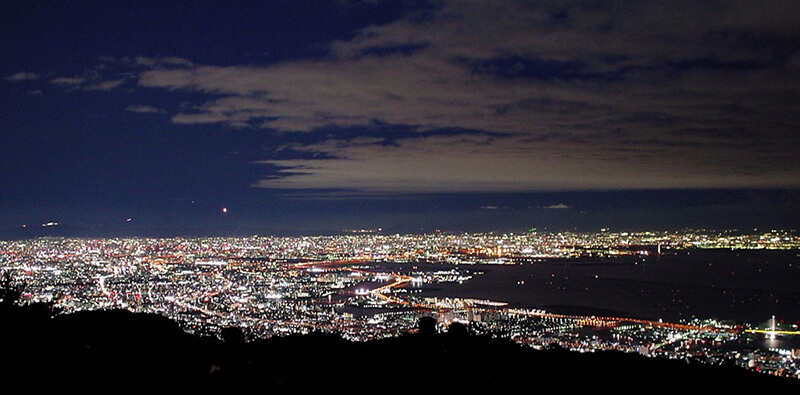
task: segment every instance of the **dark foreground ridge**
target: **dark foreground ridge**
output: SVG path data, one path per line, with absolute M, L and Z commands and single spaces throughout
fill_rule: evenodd
M 143 388 L 223 389 L 256 387 L 259 392 L 307 390 L 392 391 L 410 392 L 436 390 L 509 390 L 532 393 L 554 388 L 581 390 L 613 388 L 615 392 L 632 393 L 655 388 L 678 390 L 703 389 L 798 389 L 800 385 L 796 380 L 768 376 L 733 367 L 713 366 L 682 361 L 653 359 L 617 352 L 575 353 L 557 349 L 537 351 L 504 339 L 470 335 L 464 325 L 456 324 L 445 334 L 433 333 L 429 322 L 422 321 L 420 333 L 362 343 L 349 342 L 334 334 L 315 333 L 244 342 L 234 329 L 225 333 L 226 341 L 186 333 L 173 321 L 154 314 L 137 314 L 122 310 L 82 312 L 51 318 L 52 312 L 47 305 L 17 306 L 6 301 L 0 303 L 0 338 L 2 342 L 0 377 L 33 389 L 54 388 L 76 388 L 96 392 L 132 387 Z

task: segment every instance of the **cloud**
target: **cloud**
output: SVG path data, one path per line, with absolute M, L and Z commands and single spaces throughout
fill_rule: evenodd
M 136 57 L 132 60 L 138 65 L 152 67 L 156 66 L 158 62 L 157 59 L 148 57 Z
M 453 136 L 438 136 L 401 140 L 394 145 L 342 144 L 332 141 L 307 146 L 301 149 L 324 154 L 335 159 L 289 159 L 260 161 L 280 169 L 279 176 L 259 181 L 254 186 L 273 189 L 314 190 L 341 189 L 362 191 L 368 193 L 515 192 L 618 189 L 793 187 L 800 186 L 793 174 L 800 170 L 797 165 L 747 173 L 750 154 L 747 150 L 731 150 L 710 158 L 705 151 L 679 148 L 653 148 L 653 152 L 642 152 L 643 159 L 623 152 L 612 158 L 608 157 L 613 150 L 612 144 L 595 147 L 564 142 L 548 145 L 538 151 L 536 146 L 521 141 L 521 136 L 498 138 L 471 135 Z M 681 160 L 675 160 L 675 155 L 682 155 Z
M 188 67 L 192 67 L 194 64 L 190 61 L 186 59 L 177 57 L 164 57 L 160 59 L 160 63 L 171 65 Z
M 130 112 L 139 113 L 158 113 L 161 111 L 160 110 L 154 107 L 145 105 L 131 105 L 127 107 L 126 106 L 125 110 Z
M 558 2 L 535 7 L 520 2 L 486 3 L 443 2 L 440 11 L 424 17 L 413 15 L 385 25 L 368 27 L 351 40 L 331 43 L 332 58 L 319 61 L 294 61 L 268 66 L 199 66 L 179 69 L 157 68 L 140 74 L 139 84 L 144 87 L 206 93 L 216 97 L 173 118 L 176 123 L 211 123 L 244 124 L 286 131 L 307 131 L 331 125 L 344 126 L 367 125 L 375 120 L 395 124 L 419 125 L 421 131 L 439 128 L 473 128 L 503 132 L 579 134 L 588 126 L 600 130 L 637 129 L 645 133 L 659 133 L 680 123 L 720 129 L 720 122 L 736 112 L 719 112 L 719 107 L 743 104 L 749 109 L 758 109 L 761 103 L 754 103 L 752 91 L 768 95 L 791 86 L 790 95 L 797 96 L 800 79 L 781 68 L 770 68 L 763 50 L 727 36 L 745 35 L 746 29 L 761 29 L 751 34 L 756 37 L 772 32 L 770 23 L 749 20 L 746 16 L 751 9 L 744 3 L 711 19 L 719 10 L 698 6 L 679 12 L 667 5 L 631 6 L 612 1 L 605 8 Z M 765 7 L 776 23 L 788 24 L 778 4 Z M 373 54 L 375 48 L 392 48 L 416 44 L 415 51 Z M 669 124 L 643 117 L 656 112 L 669 117 Z M 777 108 L 785 116 L 797 108 L 785 104 Z M 771 118 L 765 114 L 750 122 L 755 124 Z M 798 30 L 787 26 L 789 38 Z M 158 66 L 152 58 L 145 64 Z
M 27 72 L 20 72 L 6 77 L 5 76 L 4 80 L 17 82 L 18 81 L 26 81 L 35 80 L 40 78 L 40 75 L 35 73 Z
M 427 9 L 384 24 L 368 26 L 349 39 L 327 43 L 328 56 L 320 59 L 294 59 L 267 65 L 206 65 L 152 58 L 137 58 L 139 87 L 202 97 L 202 102 L 170 115 L 175 124 L 218 124 L 283 132 L 331 131 L 330 142 L 297 140 L 298 149 L 336 159 L 288 159 L 263 161 L 282 168 L 281 177 L 256 182 L 258 187 L 296 189 L 351 189 L 370 192 L 497 191 L 627 188 L 758 187 L 799 186 L 795 176 L 800 168 L 800 120 L 800 76 L 796 71 L 800 8 L 792 2 L 770 1 L 755 3 L 744 1 L 687 3 L 671 1 L 634 3 L 626 1 L 471 2 L 440 1 L 436 10 Z M 439 130 L 480 130 L 499 133 L 509 137 L 444 136 L 396 139 L 395 144 L 345 144 L 335 132 L 378 124 L 405 125 L 419 134 Z
M 123 78 L 123 79 L 105 81 L 101 82 L 95 84 L 85 88 L 86 90 L 109 91 L 123 84 L 127 80 Z
M 124 84 L 127 79 L 126 77 L 109 80 L 104 80 L 97 70 L 93 70 L 90 72 L 86 72 L 84 76 L 68 77 L 58 77 L 50 80 L 51 84 L 62 86 L 74 91 L 80 89 L 86 91 L 109 91 Z
M 79 77 L 57 77 L 50 81 L 52 84 L 70 86 L 74 86 L 79 85 L 85 82 L 87 78 Z
M 550 206 L 543 206 L 537 208 L 546 209 L 569 209 L 573 207 L 566 205 L 562 203 L 558 203 L 560 204 L 548 205 Z

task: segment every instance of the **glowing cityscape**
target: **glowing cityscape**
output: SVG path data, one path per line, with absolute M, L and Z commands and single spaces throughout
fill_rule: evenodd
M 305 237 L 167 238 L 163 239 L 133 238 L 103 239 L 45 238 L 0 242 L 0 269 L 24 285 L 23 302 L 52 302 L 66 314 L 81 310 L 120 309 L 161 314 L 178 322 L 191 333 L 218 335 L 223 328 L 240 327 L 249 339 L 319 331 L 337 333 L 349 340 L 365 341 L 414 331 L 419 317 L 435 317 L 442 331 L 455 321 L 467 325 L 472 332 L 506 337 L 535 348 L 558 346 L 575 351 L 619 350 L 655 357 L 698 360 L 714 364 L 731 363 L 772 374 L 800 378 L 800 351 L 796 348 L 760 348 L 752 345 L 753 338 L 800 335 L 797 323 L 778 323 L 773 315 L 767 324 L 738 322 L 721 317 L 684 319 L 676 322 L 652 318 L 578 314 L 509 305 L 508 301 L 427 294 L 434 287 L 465 285 L 495 265 L 518 267 L 561 261 L 599 260 L 600 264 L 637 264 L 648 258 L 665 257 L 682 251 L 708 249 L 737 250 L 798 250 L 800 237 L 794 232 L 775 231 L 746 233 L 735 231 L 634 232 L 558 233 L 531 231 L 519 234 L 463 234 L 385 235 L 362 229 L 349 235 Z

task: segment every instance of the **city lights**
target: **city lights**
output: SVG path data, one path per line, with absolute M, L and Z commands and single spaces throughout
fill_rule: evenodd
M 465 285 L 494 265 L 539 265 L 552 260 L 568 261 L 593 257 L 614 261 L 626 256 L 633 262 L 679 251 L 707 248 L 731 250 L 742 249 L 798 249 L 800 238 L 791 233 L 778 231 L 751 234 L 707 231 L 618 233 L 605 230 L 598 233 L 444 234 L 414 235 L 350 234 L 341 236 L 177 238 L 122 238 L 94 239 L 48 238 L 0 242 L 0 268 L 26 284 L 23 303 L 52 302 L 65 313 L 101 309 L 120 309 L 161 314 L 179 322 L 189 332 L 216 334 L 224 327 L 241 327 L 250 338 L 320 331 L 338 333 L 347 339 L 359 341 L 388 337 L 415 330 L 419 317 L 435 316 L 443 329 L 453 322 L 467 323 L 473 332 L 498 334 L 538 349 L 554 344 L 576 351 L 617 350 L 667 358 L 692 358 L 714 363 L 728 360 L 745 367 L 798 378 L 798 351 L 778 348 L 774 350 L 742 349 L 746 338 L 756 336 L 797 336 L 797 325 L 780 327 L 774 317 L 767 326 L 696 318 L 674 322 L 628 317 L 556 313 L 539 309 L 511 307 L 506 301 L 475 298 L 425 295 L 437 284 Z M 526 286 L 525 280 L 516 279 L 516 286 Z

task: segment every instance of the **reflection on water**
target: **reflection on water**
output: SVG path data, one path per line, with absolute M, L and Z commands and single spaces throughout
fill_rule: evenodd
M 479 298 L 509 302 L 512 307 L 544 308 L 557 312 L 604 315 L 617 314 L 652 319 L 679 320 L 693 317 L 714 318 L 759 324 L 768 320 L 774 314 L 787 325 L 796 324 L 800 319 L 800 261 L 797 251 L 725 251 L 694 250 L 671 256 L 651 257 L 626 262 L 610 260 L 590 263 L 557 262 L 507 266 L 503 265 L 480 265 L 459 267 L 484 273 L 463 284 L 437 284 L 424 286 L 423 295 Z M 395 271 L 411 271 L 409 264 L 376 263 L 381 269 Z M 419 270 L 440 270 L 453 266 L 430 264 L 412 264 Z
M 779 336 L 761 335 L 756 336 L 758 346 L 763 349 L 800 349 L 800 336 Z

